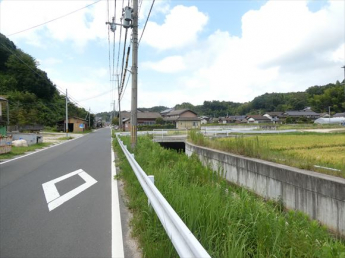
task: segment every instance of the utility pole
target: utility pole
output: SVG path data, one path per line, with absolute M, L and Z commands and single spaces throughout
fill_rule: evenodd
M 118 97 L 119 113 L 119 130 L 122 131 L 122 125 L 121 110 L 121 99 L 119 79 L 119 74 L 116 74 L 117 78 L 117 81 L 116 79 L 118 86 Z
M 138 66 L 138 0 L 133 0 L 133 28 L 132 33 L 133 37 L 132 48 L 133 49 L 132 56 L 132 88 L 131 111 L 131 144 L 132 148 L 135 148 L 137 143 L 137 80 L 138 70 L 137 72 Z
M 68 137 L 68 97 L 67 88 L 66 91 L 66 137 Z
M 345 65 L 342 67 L 340 67 L 344 69 L 344 84 L 343 82 L 344 86 L 344 98 L 345 96 Z
M 115 118 L 115 100 L 114 98 L 113 105 L 113 118 Z
M 330 109 L 331 107 L 330 106 L 328 107 L 329 111 L 328 109 L 329 113 L 329 125 L 330 123 Z
M 90 126 L 90 107 L 89 110 L 89 131 L 91 129 Z
M 110 126 L 111 126 L 113 118 L 113 113 L 111 110 L 110 115 Z M 113 102 L 110 103 L 110 104 L 112 108 Z

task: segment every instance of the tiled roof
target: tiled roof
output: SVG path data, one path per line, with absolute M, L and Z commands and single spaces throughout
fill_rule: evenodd
M 319 116 L 319 114 L 314 112 L 315 111 L 287 111 L 283 114 L 291 116 Z
M 196 114 L 196 113 L 188 109 L 183 109 L 179 110 L 174 110 L 167 114 L 169 116 L 175 116 L 180 115 L 188 111 L 192 112 L 192 113 Z
M 201 119 L 197 117 L 180 117 L 175 120 L 177 121 L 200 121 Z
M 137 118 L 144 119 L 155 119 L 161 117 L 161 115 L 157 112 L 137 112 Z M 131 112 L 130 112 L 125 111 L 121 112 L 121 117 L 122 119 L 126 118 L 130 118 L 131 116 Z
M 332 116 L 335 117 L 345 117 L 345 112 L 343 113 L 337 113 L 334 115 Z
M 247 118 L 252 118 L 256 120 L 266 120 L 270 121 L 270 119 L 264 116 L 258 115 L 248 115 Z

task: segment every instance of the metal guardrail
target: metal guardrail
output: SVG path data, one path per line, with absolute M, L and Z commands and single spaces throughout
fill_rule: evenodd
M 161 139 L 161 140 L 166 139 L 173 139 L 174 137 L 179 138 L 186 138 L 188 134 L 188 130 L 186 129 L 154 129 L 152 132 L 153 138 L 155 141 Z
M 133 154 L 128 151 L 127 148 L 119 138 L 118 134 L 116 134 L 117 139 L 120 145 L 140 183 L 151 204 L 162 224 L 166 232 L 173 244 L 180 257 L 195 257 L 200 258 L 205 257 L 211 257 L 180 218 L 156 187 L 139 165 L 136 161 Z

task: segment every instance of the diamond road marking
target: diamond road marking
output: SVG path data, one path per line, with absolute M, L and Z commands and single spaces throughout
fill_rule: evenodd
M 48 205 L 49 212 L 53 210 L 65 202 L 69 200 L 88 188 L 97 182 L 94 178 L 81 169 L 75 171 L 60 177 L 52 180 L 43 184 L 42 185 Z M 60 195 L 55 185 L 55 184 L 59 182 L 67 179 L 73 176 L 78 175 L 83 179 L 85 180 L 85 183 L 76 188 L 61 196 Z

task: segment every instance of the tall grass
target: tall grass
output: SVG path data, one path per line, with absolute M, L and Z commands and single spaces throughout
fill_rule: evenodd
M 204 137 L 199 131 L 191 131 L 188 136 L 190 141 L 194 144 L 237 154 L 262 159 L 292 166 L 341 177 L 345 178 L 345 156 L 344 152 L 345 144 L 345 134 L 330 134 L 300 133 L 295 133 L 275 135 L 245 136 L 238 136 L 230 138 L 218 139 L 212 139 Z M 313 165 L 323 166 L 329 168 L 341 170 L 335 171 L 316 167 Z
M 331 237 L 325 228 L 320 226 L 317 222 L 309 220 L 307 216 L 299 212 L 291 211 L 284 211 L 280 203 L 266 202 L 255 195 L 241 188 L 228 184 L 221 176 L 221 171 L 215 173 L 210 169 L 202 165 L 196 156 L 188 157 L 175 151 L 163 149 L 146 137 L 139 137 L 137 147 L 135 151 L 135 158 L 147 174 L 155 175 L 155 184 L 181 218 L 212 257 L 345 257 L 345 245 L 341 240 Z M 144 193 L 116 142 L 115 146 L 120 162 L 121 172 L 119 177 L 125 180 L 125 189 L 130 199 L 128 206 L 135 214 L 132 223 L 134 235 L 138 237 L 145 257 L 178 257 L 154 212 L 147 207 L 147 200 Z M 129 146 L 129 139 L 124 137 L 124 141 Z M 255 142 L 253 146 L 255 150 Z

